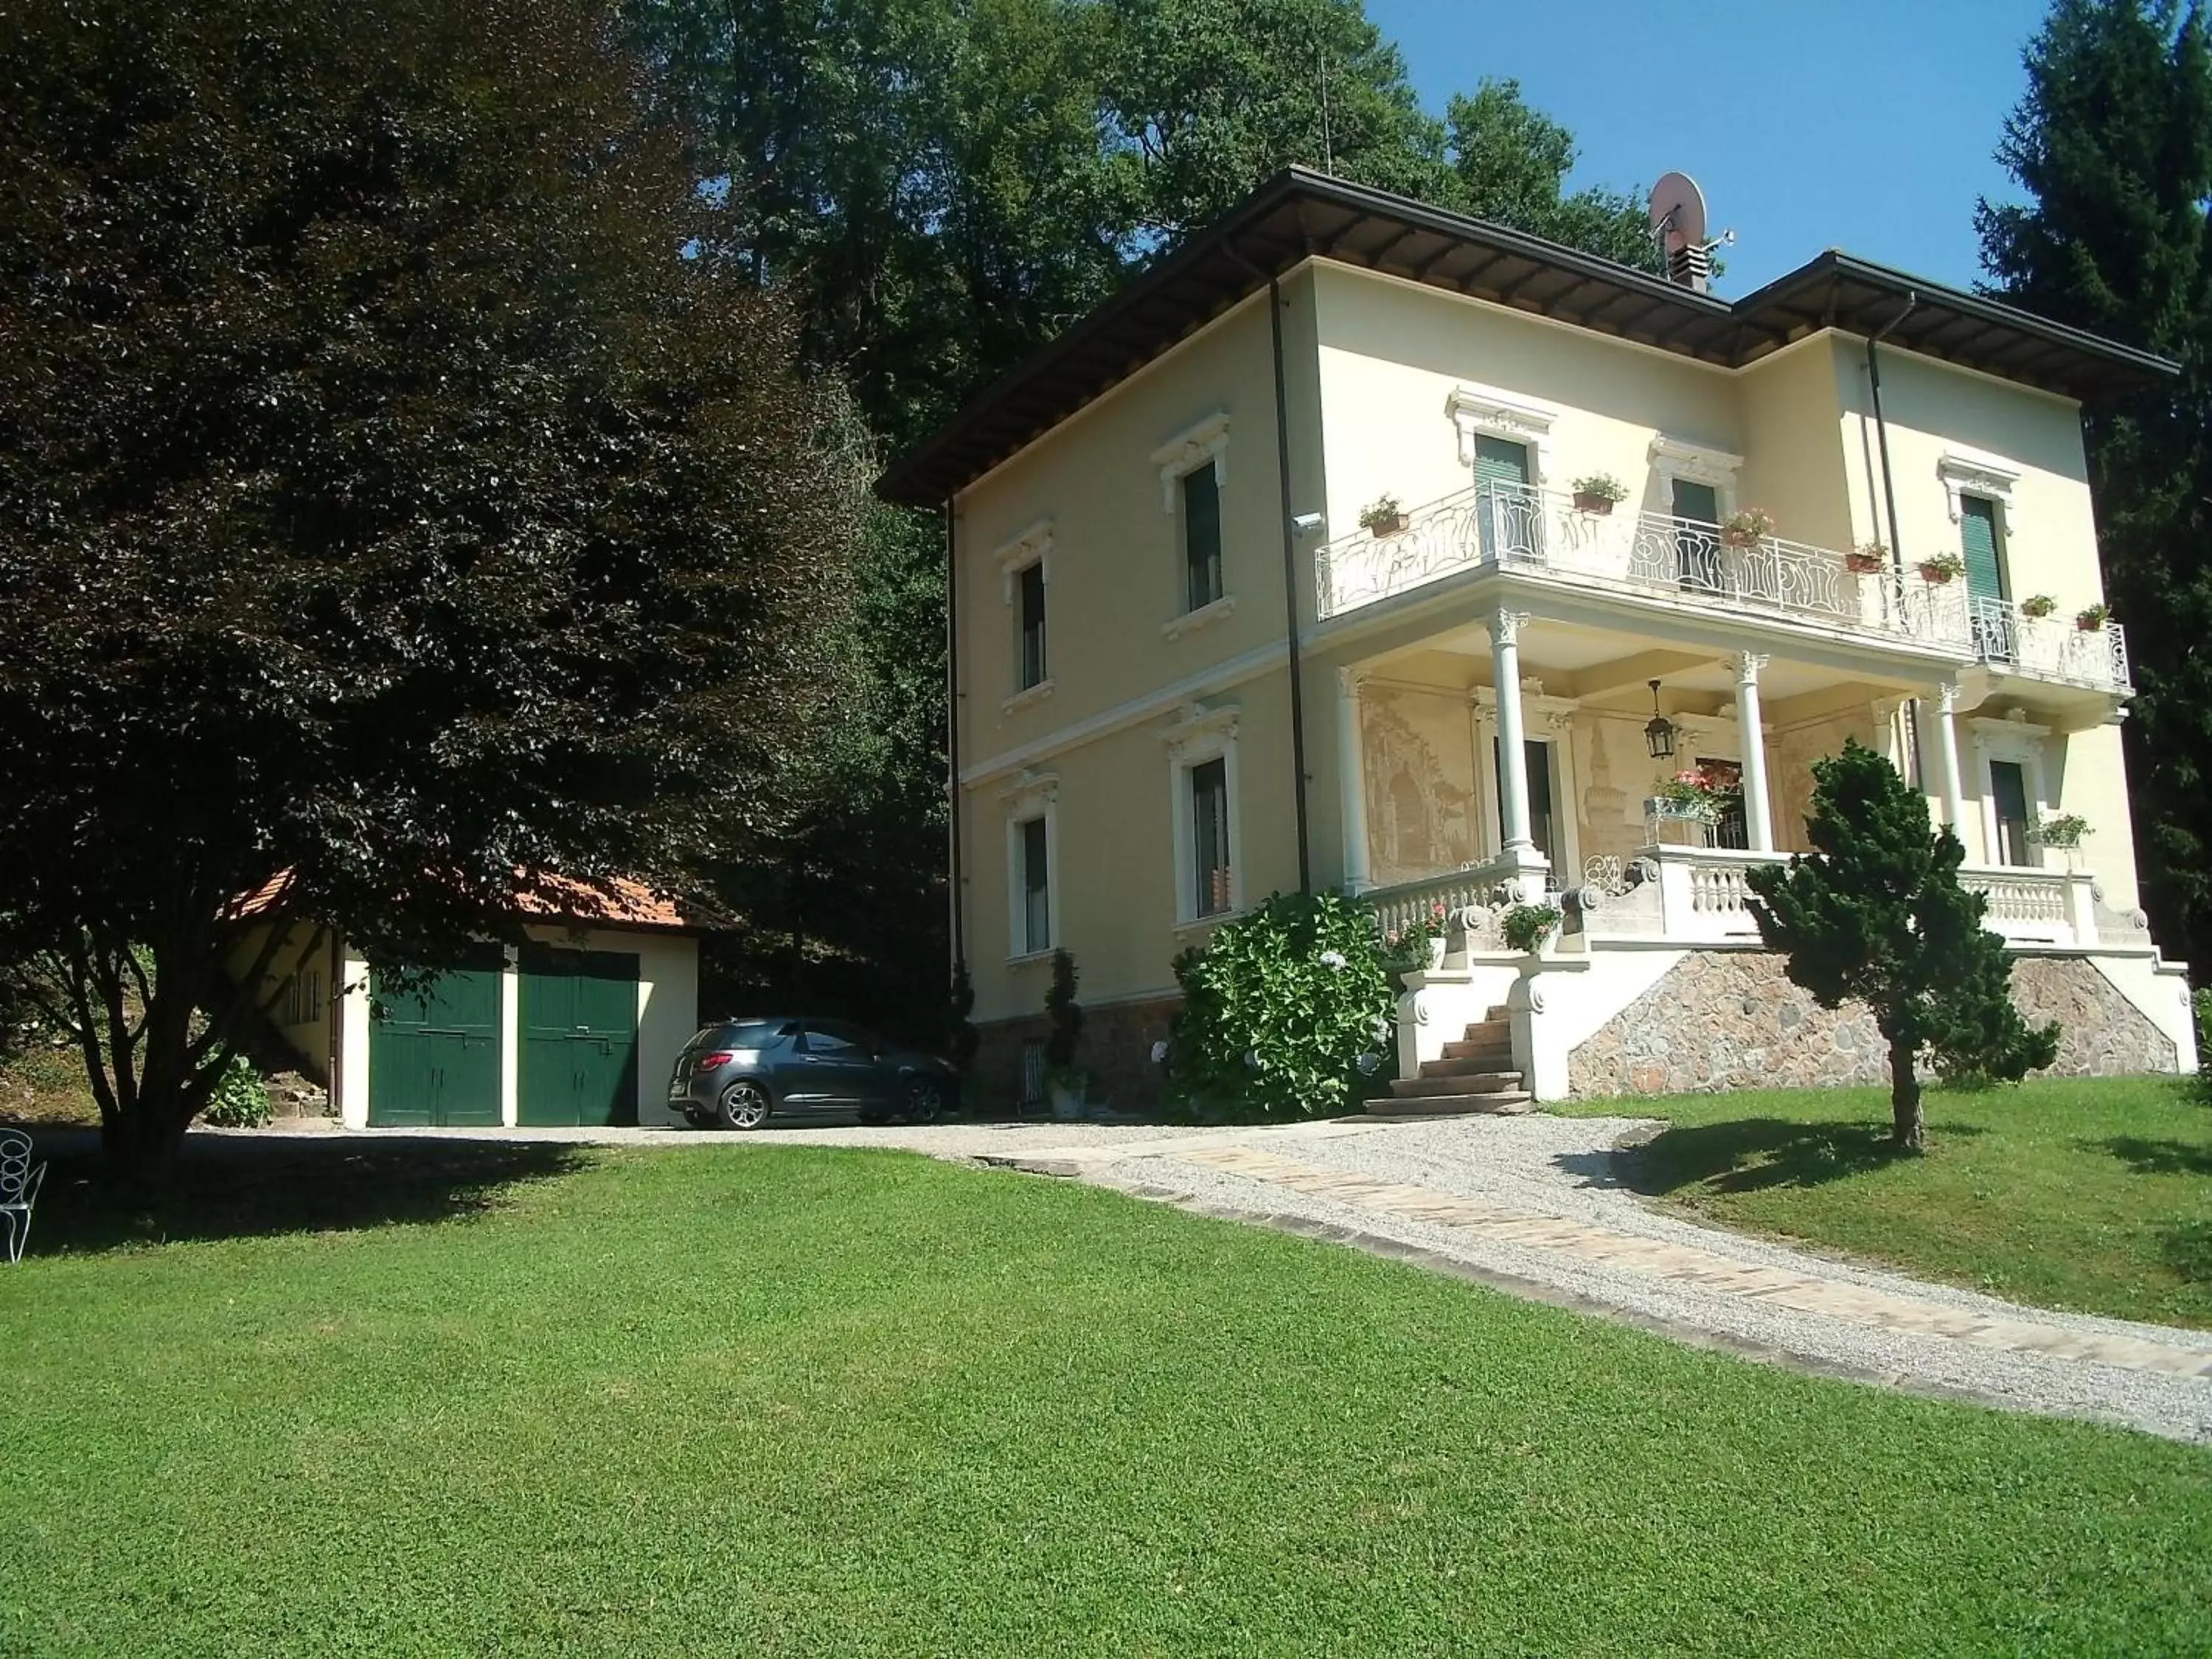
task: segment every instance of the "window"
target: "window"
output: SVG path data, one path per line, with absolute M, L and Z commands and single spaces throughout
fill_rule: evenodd
M 297 973 L 285 984 L 279 1024 L 287 1026 L 296 1026 L 310 1024 L 319 1018 L 323 1011 L 320 969 L 308 969 Z
M 872 1048 L 860 1039 L 860 1034 L 854 1028 L 836 1024 L 810 1023 L 805 1029 L 805 1042 L 806 1052 L 813 1055 L 836 1059 L 857 1060 L 869 1058 Z
M 1045 577 L 1042 561 L 1024 568 L 1018 574 L 1019 629 L 1018 690 L 1027 690 L 1042 683 L 1048 677 L 1046 646 Z
M 1234 706 L 1212 708 L 1195 703 L 1186 705 L 1177 720 L 1162 734 L 1169 752 L 1176 927 L 1188 927 L 1239 911 L 1243 907 L 1243 883 L 1238 849 L 1237 730 L 1239 713 Z
M 2007 866 L 2027 866 L 2035 862 L 2027 837 L 2030 817 L 2026 769 L 2020 762 L 1992 759 L 1990 763 L 1991 801 L 1997 832 L 1996 861 Z
M 1480 434 L 1474 440 L 1474 476 L 1478 492 L 1480 542 L 1483 557 L 1489 561 L 1504 554 L 1540 554 L 1540 512 L 1534 510 L 1529 452 L 1525 444 Z
M 1677 580 L 1680 586 L 1711 592 L 1722 590 L 1722 550 L 1717 531 L 1721 517 L 1719 494 L 1716 485 L 1678 475 L 1671 479 L 1671 513 L 1678 523 L 1674 529 Z
M 1554 782 L 1553 744 L 1548 739 L 1526 739 L 1523 744 L 1528 796 L 1528 811 L 1531 842 L 1548 862 L 1559 864 L 1563 851 L 1557 840 L 1557 792 Z M 1498 836 L 1501 846 L 1504 836 L 1503 793 L 1500 789 L 1498 805 Z M 1498 738 L 1492 738 L 1492 763 L 1502 771 L 1502 753 Z
M 1018 872 L 1022 908 L 1018 925 L 1019 954 L 1032 954 L 1051 949 L 1049 842 L 1046 820 L 1041 817 L 1024 820 L 1019 826 L 1020 865 Z
M 1224 597 L 1218 483 L 1213 466 L 1210 464 L 1184 476 L 1182 481 L 1183 532 L 1187 611 L 1197 611 Z
M 1195 915 L 1206 916 L 1225 913 L 1231 908 L 1228 790 L 1225 759 L 1218 757 L 1191 768 L 1192 840 L 1196 859 L 1193 872 Z
M 1007 949 L 1010 960 L 1023 961 L 1047 953 L 1060 942 L 1059 861 L 1057 824 L 1058 779 L 1055 775 L 1024 769 L 1000 796 L 1006 814 Z

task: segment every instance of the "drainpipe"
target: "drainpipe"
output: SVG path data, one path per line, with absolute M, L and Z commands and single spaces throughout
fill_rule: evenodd
M 1230 258 L 1254 276 L 1266 278 L 1270 316 L 1279 493 L 1279 518 L 1285 579 L 1294 794 L 1294 816 L 1300 893 L 1312 891 L 1307 797 L 1307 773 L 1303 712 L 1303 680 L 1296 540 L 1292 516 L 1289 437 L 1279 279 L 1265 273 L 1231 244 L 1224 243 Z
M 1909 290 L 1902 308 L 1866 339 L 1865 356 L 1881 472 L 1883 493 L 1893 562 L 1893 591 L 1901 617 L 1905 596 L 1903 558 L 1898 526 L 1891 459 L 1882 405 L 1877 346 L 1912 313 L 1917 304 L 1917 291 Z M 1914 787 L 1924 789 L 1924 767 L 1921 750 L 1918 723 L 1920 698 L 1909 698 L 1906 730 Z
M 1889 449 L 1882 406 L 1877 345 L 1905 320 L 1917 307 L 1917 292 L 1909 290 L 1904 305 L 1898 313 L 1868 338 L 1865 351 L 1874 418 L 1875 424 L 1893 568 L 1902 576 L 1903 564 L 1899 536 Z
M 950 933 L 954 969 L 964 962 L 963 887 L 962 830 L 963 807 L 959 761 L 959 690 L 957 553 L 957 524 L 954 501 L 948 497 L 943 507 L 946 568 L 947 744 L 948 849 Z

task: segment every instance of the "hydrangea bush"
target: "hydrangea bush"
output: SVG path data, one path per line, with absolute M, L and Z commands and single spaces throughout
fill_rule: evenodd
M 1217 928 L 1206 945 L 1179 956 L 1175 969 L 1183 998 L 1170 1050 L 1170 1081 L 1176 1097 L 1196 1111 L 1249 1114 L 1271 1119 L 1306 1118 L 1345 1111 L 1386 1089 L 1395 1073 L 1395 998 L 1384 950 L 1370 910 L 1334 893 L 1273 896 L 1249 915 Z

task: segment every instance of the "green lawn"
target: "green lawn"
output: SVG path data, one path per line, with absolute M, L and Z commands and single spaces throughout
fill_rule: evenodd
M 318 1146 L 207 1197 L 195 1237 L 123 1243 L 64 1172 L 40 1255 L 0 1280 L 0 1652 L 23 1654 L 1186 1655 L 2173 1653 L 2212 1650 L 2212 1453 L 2119 1431 L 1982 1411 L 1764 1369 L 1322 1244 L 1193 1217 L 1074 1184 L 963 1170 L 896 1154 L 739 1147 L 657 1152 L 453 1147 L 400 1179 L 401 1146 Z M 277 1231 L 320 1214 L 332 1231 Z
M 1665 1117 L 1672 1127 L 1626 1164 L 1638 1189 L 1732 1227 L 1806 1241 L 2033 1304 L 2197 1327 L 2212 1326 L 2212 1109 L 2195 1079 L 2142 1078 L 2117 1079 L 2037 1079 L 2012 1089 L 1928 1094 L 1929 1154 L 1896 1158 L 1886 1148 L 1890 1121 L 1887 1089 L 1754 1091 L 1583 1103 L 1565 1109 L 1583 1114 Z

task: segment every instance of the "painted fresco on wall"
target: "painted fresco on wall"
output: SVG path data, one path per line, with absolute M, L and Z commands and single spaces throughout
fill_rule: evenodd
M 1385 885 L 1457 870 L 1478 858 L 1476 787 L 1470 710 L 1464 692 L 1378 686 L 1370 683 L 1360 692 L 1370 877 Z
M 1585 860 L 1609 856 L 1626 861 L 1645 841 L 1643 803 L 1654 782 L 1641 726 L 1620 720 L 1594 718 L 1579 720 L 1577 736 L 1588 745 L 1589 759 L 1581 775 L 1587 781 L 1581 793 L 1580 843 Z

